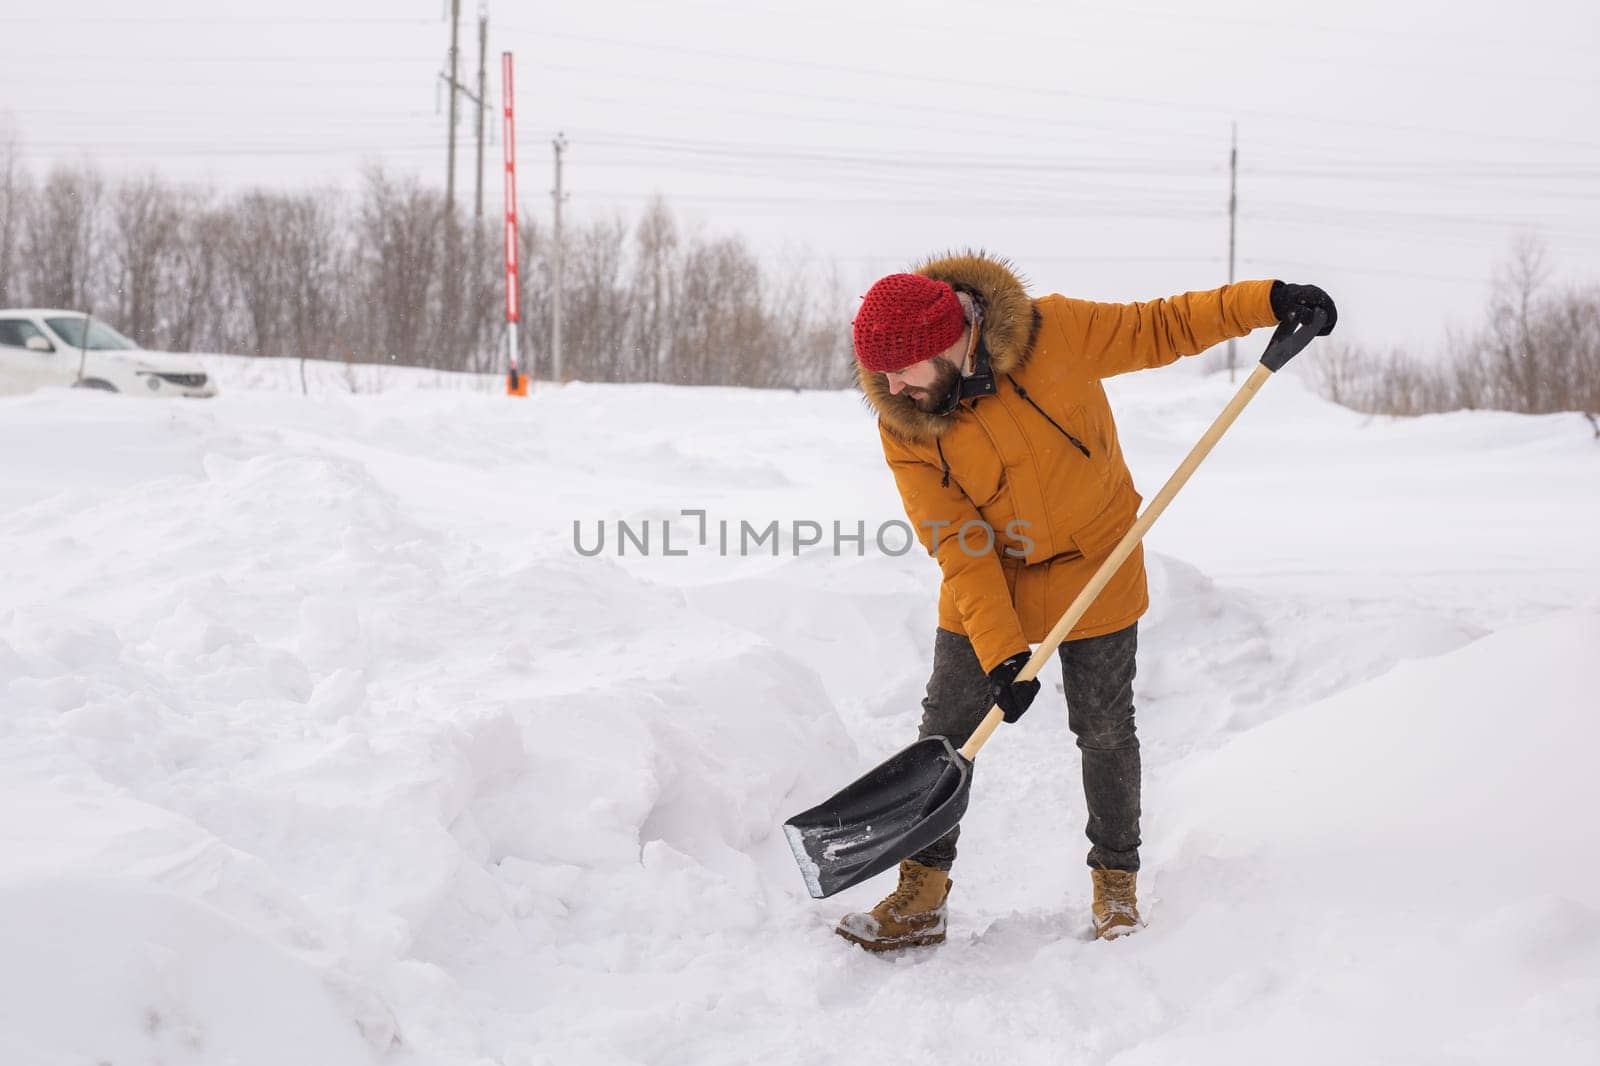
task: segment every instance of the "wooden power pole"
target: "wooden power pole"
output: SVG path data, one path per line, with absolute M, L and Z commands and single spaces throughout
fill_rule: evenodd
M 562 320 L 562 298 L 564 263 L 562 236 L 562 206 L 563 200 L 562 181 L 563 153 L 567 143 L 564 134 L 558 134 L 553 142 L 555 182 L 553 192 L 554 206 L 553 229 L 552 344 L 552 367 L 553 379 L 557 384 L 563 380 Z
M 486 9 L 479 7 L 479 57 L 477 91 L 476 97 L 477 111 L 476 144 L 477 150 L 476 169 L 475 218 L 481 220 L 483 213 L 484 181 L 484 137 L 487 81 L 486 74 L 487 34 L 488 18 Z
M 447 81 L 449 90 L 448 113 L 447 208 L 453 211 L 455 200 L 456 144 L 458 109 L 457 104 L 459 39 L 459 16 L 460 0 L 451 0 L 451 41 L 449 53 L 449 69 Z
M 476 176 L 474 206 L 475 218 L 482 219 L 483 210 L 484 152 L 485 113 L 487 105 L 487 80 L 486 67 L 488 20 L 486 9 L 480 8 L 478 25 L 479 57 L 476 91 L 459 81 L 458 19 L 460 0 L 452 0 L 452 38 L 448 72 L 440 72 L 439 79 L 444 82 L 450 97 L 449 112 L 449 149 L 447 173 L 447 203 L 452 212 L 455 204 L 456 150 L 458 122 L 458 97 L 464 97 L 476 106 Z
M 1232 140 L 1230 152 L 1229 238 L 1228 251 L 1228 284 L 1233 284 L 1235 280 L 1235 247 L 1237 204 L 1237 122 L 1232 123 Z M 1230 382 L 1234 381 L 1236 374 L 1236 339 L 1229 338 L 1227 358 Z

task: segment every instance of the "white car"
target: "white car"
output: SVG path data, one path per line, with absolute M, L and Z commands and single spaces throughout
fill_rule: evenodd
M 102 321 L 81 312 L 43 309 L 0 310 L 0 394 L 25 392 L 48 386 L 73 386 L 145 396 L 212 397 L 218 391 L 199 361 L 183 356 L 145 351 Z

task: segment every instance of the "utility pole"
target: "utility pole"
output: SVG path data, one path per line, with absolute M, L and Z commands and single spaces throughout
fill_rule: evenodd
M 459 39 L 459 16 L 460 0 L 451 0 L 451 41 L 449 53 L 449 71 L 447 81 L 449 89 L 448 118 L 447 208 L 453 212 L 455 200 L 457 109 Z
M 1228 284 L 1233 284 L 1235 279 L 1235 250 L 1237 203 L 1237 122 L 1232 123 L 1232 141 L 1230 153 L 1229 239 L 1228 254 Z M 1227 359 L 1230 383 L 1234 381 L 1236 374 L 1236 339 L 1230 338 L 1228 342 Z
M 475 218 L 481 220 L 483 215 L 484 171 L 484 132 L 486 101 L 486 63 L 488 18 L 486 8 L 479 6 L 479 58 L 477 92 L 476 96 L 477 112 L 476 140 L 477 144 L 475 211 Z
M 464 97 L 477 107 L 476 130 L 476 170 L 475 217 L 481 219 L 483 211 L 484 133 L 487 94 L 486 62 L 488 17 L 486 8 L 479 7 L 479 59 L 476 92 L 460 82 L 458 76 L 458 20 L 460 0 L 452 0 L 452 40 L 448 72 L 441 72 L 439 76 L 450 96 L 449 115 L 449 157 L 447 179 L 447 202 L 452 211 L 455 203 L 456 147 L 458 120 L 458 96 Z
M 561 222 L 563 197 L 562 182 L 563 153 L 567 143 L 564 134 L 558 133 L 553 142 L 555 183 L 554 187 L 553 264 L 552 367 L 553 379 L 557 384 L 563 380 L 562 322 L 563 259 L 562 228 Z

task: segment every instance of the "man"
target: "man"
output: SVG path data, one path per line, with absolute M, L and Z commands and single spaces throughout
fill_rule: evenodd
M 1015 681 L 1025 662 L 1135 520 L 1141 499 L 1133 486 L 1101 379 L 1195 355 L 1223 340 L 1274 324 L 1295 309 L 1324 309 L 1330 333 L 1337 311 L 1321 288 L 1254 280 L 1143 304 L 1096 303 L 1054 295 L 1031 299 L 1007 263 L 979 253 L 935 259 L 911 274 L 892 274 L 871 286 L 852 325 L 859 383 L 878 415 L 882 445 L 911 522 L 942 571 L 932 674 L 927 685 L 919 736 L 942 734 L 961 746 L 994 704 L 1015 722 L 1041 687 Z M 1141 779 L 1133 700 L 1137 623 L 1148 603 L 1142 551 L 1136 548 L 1059 648 L 1070 724 L 1081 753 L 1096 937 L 1110 940 L 1140 927 L 1136 896 Z M 900 865 L 898 888 L 869 912 L 845 915 L 837 934 L 872 951 L 942 943 L 959 828 Z

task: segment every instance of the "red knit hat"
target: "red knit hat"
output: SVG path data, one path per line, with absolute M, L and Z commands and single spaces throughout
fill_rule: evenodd
M 855 356 L 863 368 L 880 373 L 902 370 L 942 352 L 958 342 L 966 326 L 964 310 L 952 287 L 945 282 L 910 273 L 897 273 L 882 278 L 869 289 L 853 322 Z

